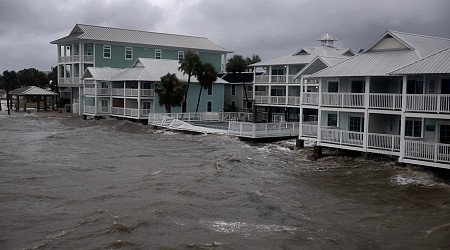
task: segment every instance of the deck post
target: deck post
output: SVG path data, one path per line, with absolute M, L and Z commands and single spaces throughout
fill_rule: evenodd
M 405 155 L 405 130 L 406 116 L 405 116 L 407 101 L 406 99 L 407 95 L 406 96 L 407 88 L 407 77 L 406 75 L 402 77 L 402 105 L 401 110 L 402 110 L 401 114 L 400 131 L 400 149 L 399 162 L 400 160 L 401 162 Z
M 37 107 L 35 108 L 37 108 L 36 112 L 39 112 L 40 106 L 41 97 L 39 96 L 37 96 Z
M 18 95 L 16 97 L 16 112 L 18 112 L 20 108 L 20 100 L 18 99 L 20 99 Z M 11 99 L 12 101 L 12 96 Z M 11 103 L 10 105 L 12 105 Z
M 83 120 L 87 120 L 87 115 L 83 115 Z
M 304 148 L 304 140 L 300 139 L 296 139 L 296 148 L 299 149 Z
M 25 98 L 24 103 L 23 111 L 26 112 L 26 109 L 27 99 L 25 95 L 24 100 Z
M 321 158 L 322 156 L 322 146 L 319 146 L 315 145 L 314 148 L 314 155 L 313 155 L 316 160 Z

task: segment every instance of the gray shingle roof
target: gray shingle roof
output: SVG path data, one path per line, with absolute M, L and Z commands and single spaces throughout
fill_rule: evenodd
M 388 31 L 364 52 L 335 65 L 320 71 L 310 76 L 313 77 L 334 77 L 357 76 L 383 76 L 387 75 L 391 72 L 411 63 L 416 61 L 424 56 L 435 52 L 450 46 L 450 39 L 425 36 L 399 32 L 395 31 Z M 371 48 L 387 35 L 388 34 L 397 39 L 409 47 L 409 49 L 387 50 L 372 51 Z
M 398 74 L 402 75 L 413 74 L 450 74 L 450 47 L 448 47 L 443 50 L 437 52 L 410 64 L 392 72 L 392 74 Z
M 29 86 L 25 87 L 17 89 L 10 91 L 11 96 L 12 95 L 27 96 L 47 96 L 56 95 L 58 94 L 53 92 L 34 86 Z
M 77 24 L 69 35 L 51 42 L 53 44 L 58 44 L 80 40 L 102 41 L 144 45 L 162 47 L 170 47 L 212 51 L 230 53 L 233 52 L 215 44 L 205 37 L 200 37 L 190 36 L 171 34 L 151 32 L 133 30 L 107 27 L 95 26 L 91 25 Z

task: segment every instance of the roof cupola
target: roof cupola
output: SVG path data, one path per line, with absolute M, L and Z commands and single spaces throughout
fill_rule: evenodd
M 317 41 L 320 41 L 321 45 L 325 46 L 329 46 L 332 47 L 335 40 L 336 41 L 338 40 L 330 34 L 328 33 L 326 33 L 320 37 Z

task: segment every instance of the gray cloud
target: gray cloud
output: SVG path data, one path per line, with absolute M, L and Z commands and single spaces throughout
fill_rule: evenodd
M 350 0 L 305 0 L 295 1 L 249 0 L 245 1 L 191 0 L 156 1 L 110 0 L 98 0 L 94 1 L 82 0 L 42 0 L 38 1 L 22 0 L 0 1 L 0 72 L 33 67 L 43 70 L 48 70 L 56 64 L 56 47 L 49 42 L 67 35 L 76 23 L 80 23 L 143 30 L 201 36 L 206 36 L 217 44 L 244 55 L 258 54 L 265 60 L 295 52 L 301 47 L 315 46 L 317 38 L 327 31 L 339 39 L 338 46 L 349 47 L 355 51 L 366 47 L 388 29 L 450 38 L 448 11 L 450 7 L 450 0 L 406 0 L 402 1 L 382 0 L 372 1 Z

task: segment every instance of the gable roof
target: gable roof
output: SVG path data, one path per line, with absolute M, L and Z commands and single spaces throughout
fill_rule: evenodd
M 139 58 L 135 64 L 132 68 L 127 69 L 111 78 L 111 81 L 154 81 L 159 82 L 162 76 L 166 75 L 168 73 L 176 75 L 179 80 L 186 83 L 189 77 L 178 70 L 179 64 L 178 60 L 159 59 Z M 213 83 L 228 83 L 224 80 L 219 78 Z M 191 76 L 191 82 L 198 82 L 197 78 Z
M 83 79 L 90 78 L 92 78 L 96 80 L 104 81 L 108 81 L 114 76 L 126 70 L 127 69 L 117 68 L 112 68 L 106 67 L 102 68 L 98 67 L 88 67 L 85 72 L 83 76 Z
M 142 31 L 116 28 L 98 26 L 81 24 L 76 24 L 69 35 L 65 37 L 52 41 L 51 44 L 57 44 L 76 41 L 77 40 L 84 40 L 97 41 L 112 42 L 144 45 L 162 47 L 169 47 L 213 51 L 218 52 L 231 53 L 231 51 L 215 44 L 205 37 L 200 37 L 180 35 Z
M 416 61 L 390 73 L 393 74 L 407 75 L 410 74 L 450 74 L 450 47 L 446 48 L 426 57 Z
M 46 96 L 57 95 L 57 93 L 52 92 L 38 87 L 36 86 L 28 86 L 26 87 L 25 87 L 17 89 L 10 91 L 11 96 L 12 95 L 25 96 Z
M 268 66 L 275 65 L 286 65 L 305 64 L 309 63 L 318 56 L 329 57 L 347 57 L 346 53 L 350 51 L 352 55 L 354 53 L 348 48 L 337 48 L 329 46 L 321 45 L 317 45 L 319 46 L 308 48 L 302 48 L 298 51 L 292 55 L 292 54 L 287 55 L 277 58 L 249 65 L 249 66 L 254 67 Z
M 386 76 L 391 72 L 415 61 L 442 49 L 450 46 L 450 39 L 433 37 L 406 33 L 394 31 L 388 31 L 378 39 L 365 51 L 349 59 L 311 75 L 311 77 L 321 78 L 322 77 L 335 77 L 358 76 Z M 383 46 L 378 46 L 382 40 L 387 38 L 388 39 L 394 38 L 399 43 L 404 45 L 404 47 L 394 46 L 385 50 L 379 49 Z
M 307 75 L 312 74 L 324 68 L 329 67 L 346 60 L 349 58 L 347 57 L 328 57 L 318 56 L 314 59 L 297 73 L 294 78 L 297 78 L 301 75 Z

